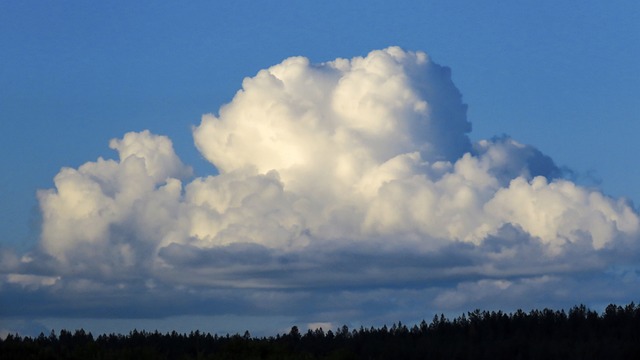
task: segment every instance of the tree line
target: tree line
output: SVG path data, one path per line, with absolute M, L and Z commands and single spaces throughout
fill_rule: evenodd
M 151 332 L 134 330 L 127 334 L 103 334 L 96 337 L 82 330 L 53 332 L 34 337 L 11 335 L 0 341 L 0 359 L 242 359 L 493 359 L 640 359 L 640 306 L 631 303 L 625 306 L 610 305 L 600 314 L 582 305 L 573 307 L 569 311 L 545 309 L 526 312 L 519 310 L 512 313 L 475 310 L 451 320 L 443 315 L 436 316 L 429 322 L 423 321 L 410 327 L 399 322 L 389 326 L 353 329 L 345 325 L 334 330 L 315 329 L 301 333 L 296 325 L 289 332 L 268 337 L 253 337 L 248 333 L 222 336 L 194 331 L 188 334 Z

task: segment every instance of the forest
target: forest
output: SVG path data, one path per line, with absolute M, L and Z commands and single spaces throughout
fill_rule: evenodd
M 582 305 L 573 307 L 567 311 L 549 309 L 525 311 L 519 310 L 512 313 L 476 310 L 450 320 L 443 315 L 436 316 L 430 321 L 408 326 L 399 322 L 390 326 L 350 329 L 345 325 L 333 330 L 316 329 L 300 332 L 297 326 L 293 326 L 289 332 L 269 337 L 253 337 L 248 333 L 223 336 L 195 331 L 188 334 L 151 332 L 134 330 L 127 334 L 103 334 L 96 336 L 81 329 L 73 331 L 63 330 L 40 335 L 34 338 L 15 334 L 0 340 L 0 359 L 16 359 L 422 359 L 640 359 L 640 306 L 632 303 L 625 306 L 609 305 L 601 314 Z

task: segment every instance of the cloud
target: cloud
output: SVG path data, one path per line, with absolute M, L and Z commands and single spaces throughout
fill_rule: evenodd
M 119 155 L 118 160 L 99 159 L 76 168 L 63 168 L 54 179 L 55 188 L 37 192 L 43 219 L 40 247 L 21 257 L 5 250 L 2 254 L 3 291 L 15 298 L 39 294 L 59 313 L 104 316 L 105 307 L 112 316 L 130 316 L 138 311 L 152 317 L 200 313 L 212 315 L 273 313 L 298 317 L 308 324 L 339 324 L 351 319 L 375 319 L 375 312 L 414 317 L 425 306 L 466 309 L 479 302 L 530 303 L 532 293 L 545 293 L 559 303 L 590 301 L 589 291 L 571 297 L 556 288 L 586 274 L 602 280 L 609 268 L 631 262 L 638 250 L 639 221 L 637 212 L 624 199 L 615 199 L 568 181 L 550 157 L 505 135 L 472 143 L 467 134 L 472 130 L 461 95 L 451 80 L 450 70 L 434 63 L 426 54 L 392 47 L 359 57 L 314 64 L 304 57 L 289 58 L 243 81 L 242 88 L 217 114 L 207 114 L 193 131 L 196 148 L 218 170 L 216 175 L 195 178 L 174 152 L 170 139 L 146 131 L 129 133 L 109 144 Z M 34 308 L 21 308 L 25 315 Z M 602 301 L 602 292 L 592 299 Z
M 180 198 L 182 185 L 178 179 L 189 176 L 191 172 L 178 158 L 168 137 L 154 135 L 147 131 L 138 133 L 127 133 L 122 140 L 111 140 L 110 147 L 119 153 L 120 161 L 99 159 L 95 162 L 88 162 L 77 169 L 63 168 L 54 179 L 55 189 L 39 191 L 38 198 L 43 216 L 42 247 L 45 252 L 63 262 L 82 259 L 87 266 L 97 265 L 112 268 L 132 266 L 136 260 L 136 252 L 145 241 L 157 241 L 156 236 L 170 231 L 173 207 Z M 95 258 L 99 258 L 99 264 L 94 263 Z

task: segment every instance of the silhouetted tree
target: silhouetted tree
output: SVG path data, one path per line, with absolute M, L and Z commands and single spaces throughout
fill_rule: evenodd
M 0 341 L 0 359 L 242 359 L 561 359 L 640 359 L 640 307 L 632 303 L 625 306 L 609 305 L 601 315 L 581 304 L 572 308 L 568 312 L 546 309 L 527 312 L 519 310 L 511 314 L 475 310 L 452 320 L 447 319 L 444 315 L 435 316 L 430 324 L 424 321 L 409 328 L 401 322 L 395 323 L 390 327 L 349 329 L 346 325 L 325 333 L 323 329 L 309 330 L 302 336 L 297 326 L 293 326 L 288 333 L 267 338 L 253 338 L 249 333 L 221 336 L 192 331 L 188 334 L 151 332 L 132 330 L 128 335 L 114 334 L 103 334 L 96 337 L 82 329 L 71 332 L 67 330 L 53 331 L 47 336 L 43 333 L 33 338 L 12 334 Z

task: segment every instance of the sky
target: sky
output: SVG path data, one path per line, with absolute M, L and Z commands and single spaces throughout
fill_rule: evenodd
M 415 323 L 441 313 L 455 316 L 474 309 L 565 308 L 582 303 L 597 309 L 611 303 L 638 302 L 640 245 L 640 172 L 637 135 L 640 131 L 640 5 L 634 1 L 563 3 L 552 1 L 457 1 L 191 2 L 187 4 L 108 2 L 0 2 L 0 134 L 4 155 L 0 159 L 0 335 L 15 332 L 30 335 L 62 328 L 84 328 L 97 333 L 146 329 L 274 334 L 295 325 L 305 328 Z

